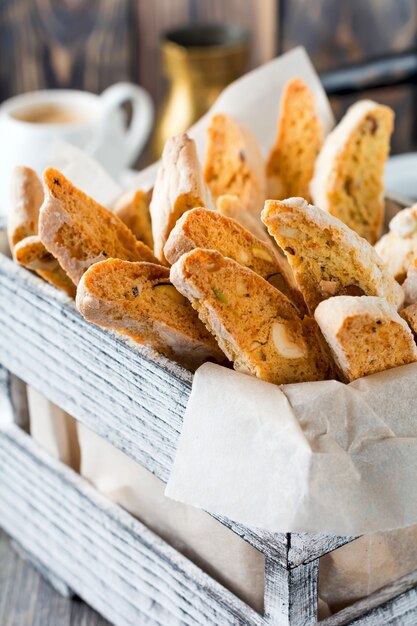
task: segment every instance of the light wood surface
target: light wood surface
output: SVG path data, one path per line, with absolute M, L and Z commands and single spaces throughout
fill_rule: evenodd
M 0 625 L 5 626 L 108 626 L 109 622 L 102 617 L 81 600 L 64 597 L 51 586 L 27 560 L 23 559 L 14 548 L 9 537 L 0 528 Z

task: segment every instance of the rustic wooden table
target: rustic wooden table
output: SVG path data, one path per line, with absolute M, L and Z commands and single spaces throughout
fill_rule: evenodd
M 37 572 L 32 566 L 22 559 L 12 547 L 10 540 L 0 528 L 0 625 L 5 626 L 108 626 L 109 622 L 105 620 L 82 601 L 67 599 L 58 594 Z

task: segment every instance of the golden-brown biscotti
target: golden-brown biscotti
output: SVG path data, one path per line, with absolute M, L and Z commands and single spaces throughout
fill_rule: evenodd
M 389 153 L 391 135 L 393 130 L 394 114 L 392 109 L 369 100 L 362 100 L 351 106 L 342 120 L 326 139 L 315 165 L 315 171 L 310 188 L 312 198 L 315 205 L 337 217 L 371 243 L 375 243 L 381 234 L 384 212 L 383 187 L 383 178 L 385 163 Z
M 361 377 L 417 361 L 417 348 L 411 331 L 392 305 L 382 298 L 366 296 L 359 297 L 339 296 L 321 302 L 315 312 L 315 318 L 332 352 L 344 380 L 348 382 Z
M 292 301 L 299 306 L 304 305 L 301 294 L 295 289 L 293 276 L 285 258 L 281 262 L 281 256 L 278 252 L 276 255 L 269 245 L 258 239 L 234 220 L 223 216 L 215 212 L 197 208 L 187 212 L 180 218 L 170 235 L 164 249 L 164 254 L 169 263 L 173 264 L 184 254 L 196 248 L 216 250 L 226 257 L 233 259 L 242 265 L 252 270 L 279 289 Z
M 164 262 L 163 248 L 171 230 L 183 213 L 195 207 L 214 208 L 209 191 L 204 181 L 194 140 L 190 139 L 187 134 L 183 133 L 168 140 L 165 145 L 153 192 L 150 208 L 155 255 Z
M 25 238 L 20 241 L 14 246 L 13 253 L 14 259 L 20 264 L 30 270 L 35 272 L 45 280 L 50 283 L 66 292 L 70 297 L 74 298 L 76 293 L 76 288 L 73 282 L 61 267 L 57 259 L 48 251 L 40 240 L 38 234 Z
M 133 233 L 138 240 L 144 242 L 149 248 L 153 249 L 152 227 L 149 207 L 152 196 L 152 190 L 147 192 L 140 190 L 134 191 L 126 191 L 119 197 L 114 206 L 114 212 L 126 225 Z
M 45 200 L 40 210 L 39 223 L 39 235 L 46 248 L 57 258 L 60 264 L 76 285 L 85 271 L 90 265 L 107 258 L 120 258 L 131 261 L 158 262 L 151 250 L 143 243 L 138 241 L 126 225 L 113 213 L 79 190 L 56 169 L 48 168 L 44 174 Z
M 302 198 L 292 198 L 284 201 L 268 200 L 262 213 L 262 219 L 270 233 L 285 252 L 294 274 L 296 282 L 312 315 L 320 302 L 331 296 L 342 295 L 368 295 L 384 297 L 397 308 L 402 304 L 404 297 L 401 287 L 390 274 L 372 246 L 338 219 L 326 212 L 309 204 Z
M 8 220 L 8 235 L 10 248 L 15 261 L 30 270 L 34 271 L 46 281 L 63 290 L 71 297 L 75 296 L 75 285 L 61 267 L 59 263 L 40 241 L 38 234 L 39 211 L 44 199 L 44 194 L 42 184 L 35 171 L 28 167 L 18 166 L 14 170 L 11 180 L 12 188 L 11 203 Z
M 38 234 L 38 226 L 39 210 L 42 204 L 44 198 L 44 194 L 42 184 L 34 170 L 28 167 L 19 166 L 14 169 L 11 179 L 11 205 L 8 218 L 7 230 L 10 249 L 13 251 L 14 246 L 26 237 Z
M 218 213 L 226 217 L 234 219 L 242 226 L 256 237 L 273 247 L 276 248 L 265 227 L 261 221 L 260 216 L 253 215 L 242 203 L 236 195 L 227 194 L 218 196 L 216 206 Z
M 401 317 L 406 321 L 412 332 L 415 340 L 417 340 L 417 302 L 414 302 L 400 311 Z
M 309 318 L 301 319 L 295 306 L 282 294 L 256 273 L 213 250 L 195 249 L 181 257 L 171 268 L 171 281 L 182 294 L 187 297 L 208 329 L 214 334 L 222 350 L 233 363 L 235 369 L 254 375 L 264 380 L 278 384 L 325 379 L 331 374 L 332 366 L 329 357 L 323 348 L 317 325 Z
M 282 199 L 299 196 L 311 201 L 309 187 L 314 171 L 315 161 L 323 143 L 324 137 L 324 129 L 317 112 L 315 97 L 311 89 L 299 78 L 292 78 L 284 87 L 281 99 L 276 139 L 266 164 L 267 184 L 268 199 Z
M 417 257 L 415 257 L 412 262 L 408 269 L 407 275 L 405 280 L 402 285 L 404 293 L 405 299 L 405 304 L 411 304 L 417 302 Z
M 250 211 L 255 217 L 259 217 L 266 195 L 266 178 L 264 162 L 254 134 L 231 116 L 223 114 L 216 114 L 211 118 L 208 130 L 208 142 L 204 170 L 204 177 L 210 189 L 215 203 L 220 195 L 230 194 L 238 197 L 243 207 Z
M 207 331 L 185 297 L 181 295 L 170 282 L 168 269 L 160 265 L 124 261 L 117 259 L 110 259 L 95 264 L 85 272 L 78 286 L 76 303 L 78 309 L 87 320 L 102 327 L 115 329 L 146 345 L 150 346 L 187 367 L 194 370 L 205 361 L 212 360 L 222 362 L 225 358 L 212 336 Z
M 404 209 L 398 212 L 392 219 L 389 224 L 389 232 L 382 237 L 375 245 L 375 249 L 384 262 L 391 273 L 399 283 L 403 283 L 406 277 L 408 269 L 417 255 L 417 203 L 412 206 Z

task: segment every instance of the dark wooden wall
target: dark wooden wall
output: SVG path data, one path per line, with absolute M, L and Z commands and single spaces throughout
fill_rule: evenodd
M 166 85 L 160 71 L 159 42 L 163 32 L 180 24 L 202 22 L 232 22 L 249 28 L 252 36 L 251 67 L 255 66 L 296 45 L 304 44 L 320 72 L 374 56 L 417 47 L 417 0 L 0 0 L 0 101 L 13 94 L 44 87 L 77 87 L 99 92 L 117 80 L 135 80 L 150 91 L 156 102 L 161 102 Z M 397 111 L 397 124 L 394 145 L 396 152 L 417 149 L 417 142 L 412 131 L 416 102 L 415 87 L 405 86 L 364 94 L 392 105 Z M 341 115 L 352 99 L 345 97 L 332 99 L 337 116 Z
M 366 61 L 367 59 L 394 53 L 417 49 L 417 0 L 282 0 L 280 4 L 278 43 L 278 51 L 285 51 L 300 43 L 305 46 L 311 57 L 317 70 L 321 72 L 337 69 L 347 64 Z M 415 120 L 417 108 L 417 92 L 415 84 L 363 92 L 360 97 L 369 97 L 393 107 L 396 112 L 396 124 L 393 142 L 393 152 L 401 152 L 417 149 L 417 138 L 415 134 Z M 332 97 L 332 103 L 336 116 L 340 117 L 357 96 Z

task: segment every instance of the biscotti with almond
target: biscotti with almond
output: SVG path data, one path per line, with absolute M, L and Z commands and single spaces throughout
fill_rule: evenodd
M 364 295 L 384 297 L 397 308 L 402 304 L 404 297 L 402 289 L 389 272 L 371 245 L 334 216 L 308 203 L 303 198 L 292 198 L 284 201 L 268 200 L 262 213 L 262 219 L 279 246 L 284 250 L 295 277 L 296 283 L 303 296 L 311 316 L 321 301 L 335 295 L 348 295 L 357 296 Z
M 114 206 L 114 212 L 126 225 L 133 233 L 138 240 L 144 242 L 149 248 L 153 249 L 152 227 L 150 213 L 150 204 L 152 196 L 152 190 L 146 192 L 142 190 L 125 191 L 117 200 Z
M 340 219 L 373 245 L 380 236 L 384 218 L 383 180 L 384 170 L 390 147 L 390 139 L 393 129 L 394 113 L 389 107 L 380 105 L 370 100 L 363 100 L 352 105 L 336 128 L 329 134 L 317 159 L 310 189 L 314 204 Z
M 137 341 L 153 348 L 193 370 L 207 360 L 224 361 L 225 357 L 213 338 L 200 321 L 186 298 L 180 294 L 170 282 L 168 269 L 162 266 L 148 263 L 129 262 L 117 259 L 110 259 L 95 264 L 86 271 L 78 285 L 76 303 L 78 309 L 85 318 L 96 325 L 117 330 Z
M 266 195 L 266 178 L 264 162 L 256 138 L 250 129 L 246 128 L 230 115 L 222 114 L 216 114 L 211 118 L 208 130 L 208 142 L 204 167 L 204 178 L 211 191 L 215 204 L 219 196 L 227 194 L 236 195 L 242 203 L 242 207 L 250 211 L 255 217 L 259 217 Z
M 417 361 L 417 348 L 412 333 L 407 324 L 397 312 L 395 308 L 382 298 L 366 296 L 359 297 L 339 296 L 321 302 L 315 312 L 315 318 L 330 348 L 345 381 L 349 382 L 358 378 Z
M 16 261 L 27 269 L 35 272 L 45 280 L 50 283 L 66 292 L 70 297 L 74 298 L 76 293 L 76 286 L 59 264 L 58 260 L 48 251 L 40 240 L 38 234 L 24 238 L 15 245 L 13 251 L 13 256 Z
M 322 146 L 324 138 L 324 130 L 317 111 L 315 95 L 301 78 L 294 78 L 285 84 L 281 99 L 277 133 L 275 143 L 269 155 L 266 166 L 268 199 L 285 199 L 291 197 L 300 196 L 310 201 L 309 185 L 313 176 L 316 158 Z
M 164 254 L 169 263 L 173 264 L 184 254 L 196 248 L 216 250 L 226 257 L 233 259 L 242 265 L 254 271 L 283 292 L 287 297 L 298 305 L 303 302 L 301 295 L 293 286 L 294 280 L 285 257 L 282 263 L 279 253 L 275 254 L 271 247 L 255 237 L 234 220 L 223 216 L 215 212 L 197 208 L 187 212 L 180 218 L 172 231 L 164 248 Z
M 399 283 L 403 283 L 406 277 L 408 269 L 417 255 L 417 203 L 412 206 L 404 209 L 398 212 L 392 219 L 389 224 L 389 232 L 382 237 L 375 245 L 375 249 L 384 262 L 391 273 Z
M 266 381 L 278 384 L 327 379 L 332 374 L 331 360 L 322 345 L 317 325 L 309 318 L 301 319 L 296 308 L 285 295 L 273 287 L 258 274 L 213 250 L 195 249 L 181 257 L 171 268 L 171 281 L 182 294 L 187 297 L 208 329 L 212 332 L 226 356 L 232 361 L 236 370 L 251 374 Z
M 165 145 L 153 192 L 150 208 L 155 255 L 164 263 L 163 247 L 174 225 L 184 212 L 196 207 L 203 207 L 207 209 L 214 209 L 210 193 L 204 181 L 194 140 L 190 139 L 187 134 L 183 133 L 168 140 Z
M 48 168 L 44 174 L 44 183 L 45 199 L 40 211 L 39 220 L 39 235 L 46 248 L 57 258 L 60 264 L 76 285 L 90 265 L 107 258 L 119 258 L 130 261 L 158 262 L 151 250 L 143 243 L 138 241 L 126 225 L 113 213 L 79 190 L 56 169 Z

